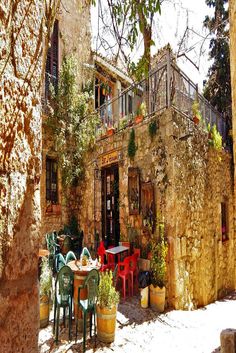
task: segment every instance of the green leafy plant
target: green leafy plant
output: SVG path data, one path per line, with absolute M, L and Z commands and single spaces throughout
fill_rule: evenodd
M 157 131 L 157 124 L 156 120 L 152 120 L 149 124 L 148 131 L 149 131 L 149 135 L 151 138 L 151 139 L 156 135 Z
M 80 92 L 77 80 L 78 65 L 74 56 L 63 57 L 63 59 L 58 86 L 56 90 L 51 86 L 51 98 L 49 104 L 49 114 L 47 124 L 51 130 L 54 140 L 57 152 L 62 178 L 63 185 L 76 185 L 81 178 L 82 180 L 84 173 L 84 157 L 86 153 L 93 145 L 95 141 L 95 128 L 98 123 L 98 117 L 93 112 L 92 100 L 93 96 L 92 91 L 89 90 L 89 83 L 85 88 L 84 92 Z
M 138 106 L 136 114 L 139 115 L 146 116 L 147 112 L 146 104 L 147 103 L 143 102 Z
M 47 257 L 43 257 L 42 260 L 41 265 L 40 284 L 40 297 L 49 296 L 52 288 L 52 275 L 51 271 Z
M 132 159 L 133 159 L 136 153 L 137 148 L 135 144 L 135 132 L 133 128 L 132 128 L 130 132 L 128 147 L 128 156 Z
M 214 124 L 212 128 L 210 130 L 210 136 L 209 141 L 208 139 L 210 145 L 212 145 L 215 149 L 220 150 L 222 149 L 222 137 L 220 133 L 219 133 L 217 129 L 216 124 Z
M 161 287 L 165 286 L 166 278 L 167 267 L 166 262 L 166 258 L 168 250 L 168 244 L 164 234 L 164 222 L 160 221 L 158 225 L 159 233 L 159 235 L 157 239 L 152 238 L 151 245 L 151 251 L 152 255 L 150 263 L 151 277 L 151 281 L 154 287 L 158 287 L 163 288 Z
M 113 275 L 112 271 L 106 271 L 100 273 L 100 280 L 98 288 L 98 292 L 97 301 L 98 305 L 103 308 L 105 307 L 107 308 L 111 308 L 119 303 L 119 294 L 116 290 L 113 284 Z

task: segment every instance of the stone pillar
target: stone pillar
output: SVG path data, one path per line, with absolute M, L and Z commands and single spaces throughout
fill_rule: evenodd
M 6 353 L 20 352 L 25 353 L 33 353 L 38 351 L 39 308 L 38 291 L 38 249 L 40 218 L 40 200 L 39 183 L 41 171 L 41 102 L 42 50 L 45 24 L 42 23 L 44 16 L 43 2 L 39 0 L 27 0 L 23 1 L 13 0 L 0 1 L 0 144 L 0 351 Z
M 236 330 L 234 329 L 226 329 L 222 331 L 220 336 L 221 346 L 221 353 L 235 353 L 236 351 Z

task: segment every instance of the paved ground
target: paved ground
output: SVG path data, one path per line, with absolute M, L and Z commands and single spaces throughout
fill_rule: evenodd
M 94 340 L 87 339 L 87 353 L 95 352 L 140 353 L 152 353 L 156 352 L 167 353 L 216 353 L 220 352 L 220 333 L 223 329 L 230 328 L 236 328 L 236 291 L 219 302 L 218 301 L 203 308 L 193 311 L 181 311 L 171 310 L 161 314 L 156 313 L 149 309 L 141 309 L 138 297 L 134 297 L 120 303 L 117 316 L 117 324 L 115 342 L 111 344 L 102 344 L 97 339 L 97 345 L 95 349 L 94 344 Z M 80 333 L 78 342 L 67 342 L 68 333 L 64 328 L 59 337 L 61 340 L 57 347 L 55 344 L 52 335 L 52 320 L 46 329 L 41 329 L 39 336 L 39 352 L 44 353 L 48 352 L 57 353 L 61 352 L 66 353 L 82 352 L 82 336 Z

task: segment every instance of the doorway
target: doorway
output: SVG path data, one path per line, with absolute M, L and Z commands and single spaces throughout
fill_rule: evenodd
M 102 229 L 103 239 L 107 247 L 111 245 L 116 246 L 119 244 L 120 234 L 119 211 L 119 173 L 118 164 L 115 164 L 103 169 L 101 174 L 102 178 Z

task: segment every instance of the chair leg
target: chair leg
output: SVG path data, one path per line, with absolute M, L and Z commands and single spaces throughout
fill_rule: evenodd
M 64 306 L 63 311 L 63 324 L 65 328 L 66 326 L 66 309 Z
M 69 311 L 69 324 L 68 322 L 69 328 L 69 341 L 71 341 L 71 332 L 72 318 L 72 313 L 71 306 L 69 303 L 69 309 L 68 307 Z
M 92 312 L 88 315 L 90 315 L 90 339 L 92 336 L 92 319 L 93 317 Z
M 57 313 L 56 328 L 56 345 L 58 343 L 58 339 L 59 327 L 60 313 L 60 306 L 58 306 L 57 309 Z
M 54 315 L 53 330 L 53 334 L 55 334 L 55 330 L 56 320 L 56 310 L 57 306 L 56 301 L 55 299 L 54 306 Z
M 83 352 L 85 352 L 85 348 L 86 334 L 86 327 L 87 315 L 85 311 L 83 314 Z
M 78 317 L 75 318 L 76 322 L 76 331 L 75 340 L 75 344 L 77 342 L 77 338 L 78 328 Z

